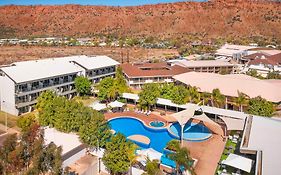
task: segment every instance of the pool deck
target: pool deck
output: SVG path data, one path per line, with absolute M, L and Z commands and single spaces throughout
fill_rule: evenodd
M 198 162 L 195 168 L 195 170 L 196 174 L 201 175 L 211 175 L 215 174 L 216 168 L 217 166 L 224 149 L 226 143 L 223 139 L 223 130 L 217 125 L 210 123 L 208 123 L 204 122 L 204 125 L 208 127 L 213 133 L 212 137 L 204 141 L 200 142 L 196 142 L 184 141 L 184 146 L 188 148 L 190 151 L 191 157 L 192 157 L 198 160 Z M 148 127 L 150 122 L 157 120 L 158 121 L 162 121 L 167 124 L 169 122 L 163 117 L 152 113 L 148 116 L 146 116 L 146 115 L 133 112 L 124 112 L 120 113 L 106 113 L 105 115 L 105 119 L 107 120 L 118 117 L 123 116 L 130 116 L 142 120 Z

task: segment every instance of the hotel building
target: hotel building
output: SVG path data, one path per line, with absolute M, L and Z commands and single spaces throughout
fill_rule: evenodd
M 0 88 L 1 110 L 14 115 L 19 115 L 33 110 L 33 106 L 37 103 L 37 98 L 41 92 L 48 90 L 54 90 L 57 94 L 71 99 L 76 93 L 74 85 L 74 81 L 77 76 L 84 76 L 90 79 L 94 83 L 99 82 L 102 78 L 115 75 L 116 66 L 120 63 L 106 56 L 97 56 L 93 57 L 83 56 L 69 56 L 71 57 L 54 58 L 30 61 L 16 62 L 10 65 L 0 68 Z
M 131 64 L 127 63 L 123 64 L 120 65 L 122 69 L 128 85 L 129 86 L 133 88 L 141 88 L 143 84 L 152 83 L 169 83 L 173 82 L 172 76 L 183 73 L 187 72 L 189 71 L 185 68 L 181 66 L 175 65 L 171 65 L 165 62 L 161 62 L 163 63 L 151 63 Z
M 216 60 L 201 60 L 197 61 L 179 60 L 173 60 L 175 61 L 170 61 L 171 64 L 178 65 L 186 68 L 190 70 L 190 71 L 199 72 L 219 73 L 226 74 L 232 73 L 236 73 L 237 69 L 237 66 L 226 61 Z

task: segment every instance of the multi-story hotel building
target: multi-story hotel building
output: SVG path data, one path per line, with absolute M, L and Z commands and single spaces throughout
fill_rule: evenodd
M 237 66 L 226 61 L 216 60 L 200 60 L 196 61 L 180 60 L 170 60 L 172 61 L 168 61 L 172 64 L 178 65 L 186 68 L 190 70 L 190 71 L 199 72 L 220 73 L 223 74 L 236 73 L 237 69 Z
M 74 85 L 74 81 L 77 76 L 84 76 L 90 79 L 94 83 L 98 82 L 101 79 L 108 76 L 114 76 L 115 74 L 116 66 L 120 63 L 106 56 L 97 56 L 93 57 L 83 56 L 69 56 L 71 57 L 54 58 L 39 60 L 19 62 L 16 62 L 10 65 L 0 68 L 0 88 L 1 110 L 15 115 L 19 115 L 33 110 L 33 106 L 37 103 L 37 98 L 41 92 L 48 90 L 53 90 L 58 94 L 71 99 L 76 93 Z
M 152 83 L 169 83 L 173 82 L 172 76 L 183 73 L 188 72 L 188 70 L 182 66 L 174 65 L 173 66 L 165 62 L 161 62 L 163 63 L 148 63 L 132 64 L 126 63 L 121 65 L 122 69 L 128 85 L 129 86 L 133 88 L 141 88 L 143 84 Z

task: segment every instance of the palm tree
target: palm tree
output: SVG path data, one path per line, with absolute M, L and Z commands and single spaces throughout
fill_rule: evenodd
M 207 92 L 203 92 L 200 94 L 200 98 L 201 100 L 203 105 L 207 105 L 209 102 L 211 98 L 211 94 Z
M 192 174 L 195 174 L 192 164 L 189 162 L 192 162 L 193 161 L 191 157 L 190 158 L 190 153 L 188 149 L 185 147 L 180 147 L 180 143 L 172 145 L 176 147 L 176 151 L 170 154 L 168 154 L 168 156 L 171 160 L 175 161 L 176 165 L 176 174 L 178 175 L 180 172 L 181 167 L 183 167 L 187 170 Z
M 238 91 L 238 96 L 235 100 L 236 107 L 237 105 L 239 109 L 241 112 L 243 112 L 243 106 L 246 106 L 249 102 L 249 96 L 243 93 Z
M 192 102 L 196 103 L 200 102 L 200 95 L 198 91 L 198 88 L 194 86 L 192 87 L 191 85 L 188 89 L 189 95 L 188 94 L 189 98 L 189 101 Z
M 148 157 L 146 160 L 146 166 L 145 168 L 146 172 L 141 175 L 163 175 L 163 173 L 160 169 L 159 165 L 159 161 L 157 160 L 150 160 Z
M 220 107 L 225 103 L 225 99 L 226 97 L 222 94 L 221 93 L 219 89 L 217 88 L 215 89 L 213 89 L 211 97 L 212 106 Z

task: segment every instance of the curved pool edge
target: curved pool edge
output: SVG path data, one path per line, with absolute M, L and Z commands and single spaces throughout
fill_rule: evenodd
M 183 138 L 183 140 L 188 141 L 198 142 L 202 142 L 207 140 L 213 136 L 213 135 L 210 131 L 210 134 L 208 136 L 200 138 L 196 139 L 198 138 L 191 139 L 187 138 Z M 169 133 L 170 134 L 174 137 L 175 137 L 180 140 L 180 136 L 178 136 L 170 130 L 172 124 L 173 126 L 173 124 L 172 122 L 167 129 Z M 209 128 L 208 129 L 209 131 Z
M 170 123 L 168 124 L 164 127 L 160 127 L 160 128 L 149 126 L 142 120 L 136 117 L 130 116 L 116 116 L 118 117 L 114 117 L 107 120 L 107 122 L 111 121 L 112 120 L 124 118 L 134 119 L 142 123 L 144 127 L 148 128 L 147 129 L 156 131 L 167 130 L 169 135 L 175 139 L 176 139 L 180 140 L 180 136 L 175 135 L 170 129 L 171 125 L 173 125 L 173 123 Z M 200 138 L 196 138 L 192 139 L 188 138 L 184 138 L 183 140 L 188 141 L 198 142 L 202 142 L 207 140 L 212 137 L 213 134 L 211 132 L 208 136 Z
M 161 127 L 155 127 L 147 125 L 144 121 L 136 117 L 130 116 L 116 116 L 118 117 L 114 117 L 107 120 L 108 123 L 109 121 L 121 118 L 128 118 L 135 119 L 141 122 L 146 128 L 154 130 L 166 130 L 164 129 L 168 130 L 168 126 L 169 128 L 170 124 L 165 124 L 165 126 Z

